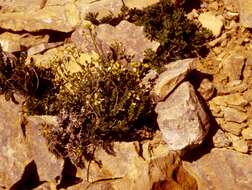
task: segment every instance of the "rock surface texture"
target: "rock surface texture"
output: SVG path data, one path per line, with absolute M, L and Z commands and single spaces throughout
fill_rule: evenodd
M 198 183 L 198 190 L 210 190 L 214 189 L 219 190 L 233 190 L 235 189 L 248 190 L 252 188 L 252 156 L 243 154 L 231 150 L 219 149 L 213 149 L 210 153 L 205 155 L 198 160 L 191 163 L 185 161 L 183 164 L 189 173 L 193 175 L 196 179 Z
M 186 148 L 193 147 L 201 144 L 205 137 L 207 133 L 210 126 L 208 118 L 203 106 L 200 102 L 196 94 L 192 85 L 188 82 L 182 82 L 174 91 L 164 102 L 159 102 L 156 107 L 155 110 L 158 115 L 157 121 L 160 129 L 164 138 L 168 145 L 169 149 L 174 150 L 182 150 Z

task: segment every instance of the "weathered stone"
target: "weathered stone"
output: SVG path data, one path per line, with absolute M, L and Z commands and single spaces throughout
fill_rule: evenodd
M 252 26 L 252 6 L 251 2 L 244 0 L 237 0 L 239 1 L 240 13 L 240 24 L 245 27 L 251 28 Z
M 232 146 L 234 149 L 235 150 L 242 153 L 247 153 L 248 151 L 248 147 L 249 149 L 247 142 L 243 139 L 241 139 L 241 138 L 229 133 L 228 136 L 231 142 L 232 142 Z
M 122 43 L 125 48 L 127 53 L 134 56 L 133 60 L 137 61 L 141 61 L 144 57 L 144 51 L 147 49 L 151 49 L 155 51 L 158 48 L 159 44 L 158 42 L 152 42 L 148 39 L 146 38 L 144 33 L 143 31 L 143 27 L 135 25 L 126 21 L 121 21 L 120 24 L 115 27 L 112 26 L 107 24 L 99 25 L 97 28 L 97 38 L 103 40 L 106 44 L 110 45 L 116 42 Z
M 213 83 L 208 79 L 203 79 L 201 83 L 200 84 L 199 88 L 197 89 L 201 96 L 206 100 L 208 100 L 212 98 L 215 92 L 215 89 Z
M 194 63 L 195 59 L 184 59 L 186 60 L 181 60 L 169 63 L 169 64 L 165 66 L 166 70 L 162 73 L 161 73 L 159 77 L 155 82 L 155 84 L 152 91 L 152 94 L 157 101 L 161 101 L 163 100 L 182 82 L 185 78 L 194 68 Z
M 242 75 L 242 71 L 245 63 L 245 57 L 243 55 L 236 53 L 235 53 L 231 55 L 230 56 L 223 60 L 222 64 L 223 66 L 223 70 L 227 77 L 228 77 L 229 81 L 238 80 L 240 80 Z
M 48 42 L 49 38 L 49 36 L 47 35 L 33 35 L 26 33 L 25 33 L 21 35 L 8 32 L 5 32 L 0 35 L 0 43 L 4 51 L 9 52 L 16 52 L 21 50 L 21 46 L 28 48 L 34 45 L 36 45 L 40 43 L 44 43 Z
M 10 13 L 0 13 L 0 27 L 7 30 L 18 31 L 24 31 L 35 32 L 41 30 L 54 30 L 64 32 L 70 32 L 74 30 L 74 28 L 80 23 L 79 11 L 75 4 L 70 3 L 63 6 L 52 6 L 46 7 L 37 11 L 32 10 L 30 11 Z
M 121 44 L 125 50 L 126 54 L 134 56 L 132 60 L 135 61 L 141 61 L 144 57 L 144 51 L 147 49 L 151 49 L 155 51 L 158 48 L 159 44 L 158 42 L 152 42 L 146 38 L 143 31 L 143 27 L 137 26 L 133 24 L 123 20 L 120 24 L 115 27 L 108 24 L 103 24 L 95 27 L 89 23 L 82 24 L 87 27 L 93 27 L 93 31 L 97 33 L 96 40 L 100 49 L 101 47 L 106 54 L 111 51 L 109 47 L 111 45 L 117 43 Z M 90 34 L 90 31 L 82 27 L 83 28 L 79 28 L 72 34 L 71 39 L 76 46 L 84 52 L 91 52 L 95 50 L 94 42 Z
M 43 52 L 48 49 L 53 48 L 54 48 L 63 44 L 63 42 L 58 42 L 54 43 L 42 43 L 38 45 L 32 47 L 28 49 L 27 54 L 29 56 L 33 56 L 31 55 L 37 54 Z
M 237 110 L 237 109 L 221 106 L 222 112 L 224 113 L 224 117 L 226 121 L 228 121 L 240 123 L 244 122 L 248 117 L 249 116 L 245 113 Z
M 0 116 L 1 120 L 0 129 L 0 158 L 1 162 L 0 169 L 0 184 L 8 189 L 15 183 L 20 180 L 26 166 L 33 161 L 34 161 L 37 167 L 37 172 L 40 177 L 40 180 L 53 181 L 61 172 L 63 165 L 63 160 L 56 158 L 53 154 L 49 152 L 45 139 L 41 136 L 39 130 L 39 126 L 46 121 L 41 119 L 28 120 L 28 124 L 25 129 L 20 126 L 21 119 L 19 107 L 13 103 L 5 101 L 4 97 L 0 97 Z
M 211 111 L 211 112 L 215 118 L 216 117 L 220 118 L 224 117 L 224 115 L 221 111 L 220 106 L 219 106 L 216 104 L 212 101 L 212 100 L 208 102 L 209 107 Z
M 223 131 L 219 129 L 218 129 L 216 133 L 213 137 L 213 141 L 214 147 L 221 148 L 230 146 L 231 142 L 227 137 Z
M 224 94 L 235 93 L 239 92 L 243 92 L 247 90 L 248 89 L 248 85 L 240 80 L 236 80 L 232 81 L 226 84 L 223 89 L 219 91 L 219 93 Z
M 214 13 L 210 12 L 203 12 L 205 13 L 201 13 L 198 18 L 199 22 L 203 25 L 202 26 L 210 30 L 213 34 L 214 35 L 217 37 L 221 34 L 222 28 L 224 24 L 224 19 L 223 17 L 219 15 L 220 16 L 215 16 Z
M 248 103 L 248 101 L 244 98 L 243 97 L 240 93 L 234 93 L 236 94 L 231 94 L 223 96 L 217 96 L 215 97 L 210 101 L 217 105 L 222 106 L 241 106 L 243 107 L 247 105 Z
M 247 89 L 249 90 L 245 91 L 243 95 L 246 100 L 250 102 L 252 102 L 252 89 Z
M 169 152 L 165 143 L 161 139 L 154 137 L 153 141 L 147 141 L 141 145 L 142 149 L 142 153 L 137 151 L 141 150 L 138 142 L 116 142 L 114 145 L 114 150 L 115 154 L 114 156 L 107 153 L 102 149 L 97 150 L 94 157 L 100 162 L 100 166 L 97 162 L 92 162 L 90 166 L 88 178 L 89 182 L 85 181 L 68 189 L 72 190 L 86 189 L 87 188 L 93 190 L 104 190 L 105 186 L 108 189 L 125 189 L 126 186 L 128 190 L 151 189 L 155 183 L 163 180 L 167 180 L 174 185 L 170 190 L 180 189 L 182 187 L 189 189 L 198 189 L 194 179 L 185 172 L 183 168 L 180 168 L 181 161 L 177 154 Z M 87 179 L 86 169 L 82 169 L 84 170 L 78 171 L 78 175 L 83 179 Z M 177 182 L 172 176 L 176 175 Z M 173 172 L 180 170 L 181 172 L 176 173 Z M 97 181 L 101 181 L 101 183 L 96 183 Z
M 122 1 L 114 0 L 101 0 L 97 1 L 89 0 L 80 0 L 76 1 L 76 3 L 77 6 L 80 11 L 80 14 L 81 18 L 85 18 L 86 17 L 88 13 L 98 13 L 98 19 L 100 19 L 107 16 L 118 16 L 121 10 L 122 5 L 123 7 L 123 3 Z
M 154 4 L 159 2 L 159 0 L 136 0 L 138 1 L 134 0 L 125 0 L 124 2 L 127 7 L 132 8 L 142 9 L 148 6 L 150 6 Z
M 208 117 L 194 90 L 192 85 L 188 82 L 184 82 L 178 86 L 172 94 L 163 102 L 159 102 L 156 107 L 155 110 L 158 115 L 157 121 L 160 129 L 165 140 L 168 145 L 169 149 L 174 150 L 182 150 L 187 147 L 193 147 L 201 144 L 205 137 L 207 133 L 209 128 L 209 124 Z
M 238 136 L 242 133 L 240 132 L 247 126 L 244 124 L 240 124 L 233 122 L 227 122 L 222 125 L 219 126 L 223 129 L 223 130 Z
M 243 130 L 242 131 L 242 137 L 247 140 L 252 140 L 252 126 L 249 126 L 249 127 Z
M 235 189 L 248 190 L 252 188 L 252 156 L 243 154 L 231 150 L 223 149 L 212 149 L 210 153 L 206 154 L 199 159 L 191 163 L 189 162 L 183 162 L 184 167 L 186 168 L 188 172 L 196 178 L 198 185 L 198 190 L 231 190 Z

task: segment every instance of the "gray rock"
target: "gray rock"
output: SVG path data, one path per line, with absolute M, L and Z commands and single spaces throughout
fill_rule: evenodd
M 194 90 L 192 85 L 188 82 L 184 82 L 176 88 L 174 92 L 163 102 L 159 102 L 156 107 L 155 110 L 158 115 L 157 121 L 160 129 L 165 140 L 168 145 L 169 149 L 174 150 L 183 150 L 184 148 L 197 146 L 202 143 L 208 131 L 210 125 L 209 122 L 208 117 Z
M 233 190 L 237 189 L 242 190 L 248 190 L 252 189 L 252 159 L 251 155 L 244 154 L 230 150 L 224 149 L 212 149 L 210 153 L 206 154 L 192 163 L 188 162 L 183 162 L 184 167 L 186 168 L 188 172 L 196 178 L 198 185 L 198 190 Z
M 218 129 L 216 133 L 213 137 L 213 141 L 214 147 L 221 148 L 230 146 L 231 142 L 222 130 Z
M 183 59 L 185 60 L 181 60 L 173 62 L 172 62 L 165 66 L 166 71 L 160 74 L 158 78 L 155 82 L 155 84 L 151 93 L 153 96 L 155 100 L 160 101 L 164 100 L 186 77 L 195 67 L 195 59 Z

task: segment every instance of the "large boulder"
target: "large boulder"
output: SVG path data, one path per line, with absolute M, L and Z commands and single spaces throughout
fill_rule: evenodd
M 158 115 L 157 121 L 160 129 L 165 140 L 170 150 L 184 150 L 182 149 L 193 147 L 201 144 L 205 137 L 208 132 L 210 125 L 207 113 L 205 112 L 204 108 L 196 94 L 192 85 L 188 82 L 184 82 L 180 84 L 164 102 L 159 102 L 156 107 L 155 110 Z
M 183 165 L 189 173 L 195 177 L 198 183 L 198 189 L 201 190 L 213 190 L 211 189 L 220 190 L 231 190 L 235 189 L 244 190 L 248 190 L 252 189 L 252 159 L 251 155 L 248 155 L 225 149 L 212 149 L 211 152 L 203 156 L 199 159 L 190 163 L 184 160 Z
M 15 105 L 16 104 L 10 102 L 6 102 L 3 96 L 0 99 L 0 116 L 1 120 L 0 129 L 0 158 L 1 162 L 0 171 L 0 184 L 8 189 L 13 185 L 20 181 L 25 172 L 25 171 L 29 173 L 26 168 L 31 168 L 34 173 L 38 175 L 41 181 L 54 181 L 56 177 L 60 174 L 63 167 L 63 160 L 56 158 L 53 154 L 49 152 L 46 141 L 41 134 L 41 125 L 47 120 L 45 119 L 33 118 L 32 120 L 28 120 L 28 123 L 25 128 L 20 123 L 26 121 L 22 119 L 22 118 L 19 106 Z

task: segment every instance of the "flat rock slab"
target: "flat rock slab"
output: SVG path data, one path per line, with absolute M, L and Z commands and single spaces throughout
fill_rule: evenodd
M 208 131 L 210 125 L 207 115 L 194 90 L 193 86 L 188 82 L 182 82 L 175 90 L 164 102 L 159 102 L 156 107 L 155 110 L 158 115 L 157 121 L 160 129 L 162 133 L 164 139 L 168 145 L 170 150 L 182 150 L 188 147 L 193 147 L 201 144 L 205 137 Z
M 183 162 L 184 166 L 189 173 L 195 177 L 198 183 L 198 189 L 201 190 L 245 190 L 252 190 L 252 156 L 244 154 L 230 150 L 224 149 L 213 149 L 211 152 L 203 156 L 199 159 L 191 163 L 189 162 Z
M 164 100 L 186 77 L 194 68 L 195 59 L 183 59 L 185 60 L 180 60 L 173 62 L 170 63 L 165 66 L 166 71 L 160 74 L 158 78 L 155 82 L 155 84 L 151 93 L 155 100 L 160 101 Z
M 76 5 L 72 3 L 69 3 L 63 6 L 49 6 L 44 8 L 37 11 L 32 10 L 24 12 L 4 13 L 0 13 L 0 26 L 2 29 L 16 31 L 21 31 L 36 32 L 42 30 L 54 30 L 64 32 L 70 32 L 79 24 L 80 20 L 79 10 Z

